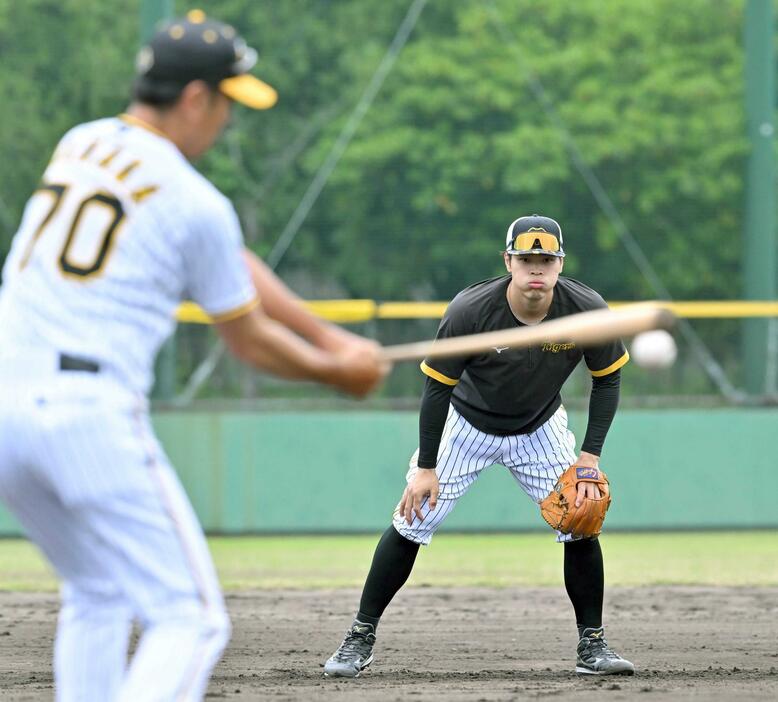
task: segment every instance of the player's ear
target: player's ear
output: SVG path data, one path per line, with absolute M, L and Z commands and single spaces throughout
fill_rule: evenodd
M 201 111 L 210 103 L 212 90 L 207 83 L 201 80 L 195 80 L 188 83 L 183 89 L 179 100 L 179 104 L 186 109 L 190 110 Z
M 503 253 L 503 257 L 505 266 L 507 271 L 511 273 L 511 257 L 508 253 L 504 252 Z

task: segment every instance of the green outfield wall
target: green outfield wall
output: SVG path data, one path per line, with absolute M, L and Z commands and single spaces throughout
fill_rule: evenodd
M 179 473 L 205 529 L 212 532 L 344 532 L 381 530 L 387 525 L 403 487 L 408 458 L 417 445 L 417 415 L 413 412 L 159 412 L 154 418 L 158 434 Z M 609 435 L 602 464 L 612 483 L 613 502 L 606 524 L 610 529 L 665 529 L 778 527 L 778 458 L 774 449 L 778 434 L 778 409 L 635 410 L 619 412 Z M 443 528 L 457 530 L 543 530 L 537 509 L 502 466 L 495 466 L 487 470 L 452 513 Z M 0 534 L 19 533 L 6 513 L 0 513 Z M 574 412 L 569 420 L 581 439 L 586 416 Z

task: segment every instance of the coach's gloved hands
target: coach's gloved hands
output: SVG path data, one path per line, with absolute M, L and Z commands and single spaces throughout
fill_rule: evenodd
M 415 514 L 422 522 L 424 518 L 421 508 L 424 499 L 429 497 L 429 507 L 431 511 L 435 509 L 439 492 L 439 482 L 434 468 L 418 468 L 410 484 L 406 487 L 398 508 L 400 513 L 408 524 L 412 524 Z

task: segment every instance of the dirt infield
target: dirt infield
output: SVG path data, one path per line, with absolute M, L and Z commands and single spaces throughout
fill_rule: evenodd
M 606 602 L 606 631 L 612 646 L 636 664 L 639 673 L 631 678 L 580 679 L 573 674 L 575 637 L 571 623 L 571 610 L 564 593 L 557 589 L 459 589 L 409 588 L 399 594 L 380 626 L 375 663 L 360 679 L 345 681 L 323 679 L 320 666 L 339 642 L 357 602 L 357 591 L 262 591 L 233 594 L 227 598 L 234 625 L 233 640 L 211 683 L 208 699 L 249 700 L 349 700 L 478 701 L 536 699 L 573 700 L 595 687 L 598 700 L 778 700 L 778 588 L 718 588 L 660 587 L 609 589 Z M 50 657 L 57 606 L 55 595 L 0 593 L 0 699 L 16 702 L 53 699 Z

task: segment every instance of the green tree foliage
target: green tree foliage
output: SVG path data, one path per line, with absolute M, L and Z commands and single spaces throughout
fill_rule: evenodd
M 123 0 L 121 13 L 117 12 L 115 4 L 101 0 L 0 0 L 0 95 L 0 156 L 3 166 L 0 170 L 0 254 L 6 252 L 25 202 L 38 182 L 54 148 L 62 133 L 77 123 L 119 112 L 127 102 L 139 27 L 139 0 Z
M 572 163 L 561 135 L 527 86 L 528 71 L 540 80 L 588 165 L 594 170 L 667 286 L 678 296 L 737 296 L 738 234 L 741 212 L 745 143 L 743 136 L 740 3 L 697 0 L 689 3 L 582 0 L 572 3 L 516 0 L 496 3 L 498 17 L 511 40 L 506 43 L 486 2 L 432 3 L 323 197 L 319 212 L 333 241 L 332 251 L 349 251 L 348 257 L 325 261 L 357 294 L 402 297 L 405 290 L 447 298 L 465 283 L 501 270 L 495 255 L 510 220 L 536 210 L 559 218 L 567 235 L 568 271 L 605 289 L 610 296 L 634 298 L 653 294 L 620 245 L 614 226 L 603 215 Z M 731 245 L 722 245 L 722 232 L 728 232 Z
M 507 225 L 517 216 L 536 211 L 558 218 L 566 232 L 567 272 L 597 286 L 610 298 L 632 299 L 653 295 L 572 163 L 565 141 L 528 85 L 531 75 L 543 86 L 589 167 L 594 171 L 665 284 L 677 297 L 738 297 L 745 144 L 742 102 L 742 0 L 577 0 L 571 3 L 542 0 L 430 0 L 398 61 L 279 269 L 284 276 L 306 271 L 312 282 L 304 294 L 336 288 L 354 297 L 445 299 L 470 282 L 501 272 L 500 250 Z M 236 24 L 261 56 L 256 72 L 278 88 L 281 101 L 272 111 L 255 113 L 240 109 L 224 142 L 199 164 L 237 204 L 251 246 L 267 255 L 380 62 L 410 3 L 373 0 L 215 0 L 201 4 L 208 13 Z M 4 248 L 59 135 L 72 124 L 120 111 L 126 103 L 138 39 L 138 1 L 113 3 L 102 0 L 0 0 L 1 109 L 0 120 L 0 220 Z

